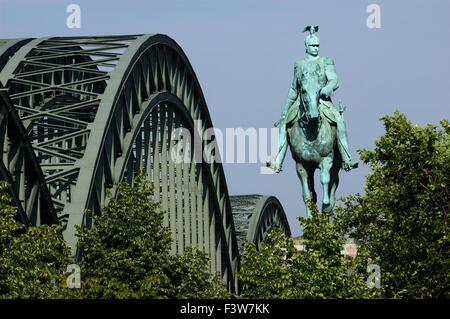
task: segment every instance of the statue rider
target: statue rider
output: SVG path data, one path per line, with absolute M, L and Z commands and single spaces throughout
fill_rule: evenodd
M 315 72 L 315 76 L 318 76 L 320 87 L 321 87 L 320 94 L 319 110 L 322 114 L 331 124 L 337 126 L 337 132 L 338 146 L 343 162 L 343 168 L 347 171 L 358 167 L 358 163 L 353 161 L 348 145 L 345 122 L 340 110 L 332 103 L 331 98 L 335 90 L 339 87 L 339 83 L 335 69 L 334 61 L 331 58 L 319 56 L 319 39 L 314 33 L 318 31 L 318 26 L 307 26 L 302 32 L 310 31 L 310 33 L 305 40 L 306 54 L 305 58 L 296 62 L 294 66 L 294 76 L 293 81 L 288 93 L 287 100 L 282 113 L 280 121 L 276 124 L 279 128 L 279 146 L 277 155 L 268 162 L 267 166 L 271 167 L 277 174 L 281 171 L 287 148 L 286 125 L 296 118 L 299 111 L 299 103 L 297 100 L 302 90 L 302 81 L 307 77 L 310 72 Z M 320 116 L 317 114 L 308 114 L 314 117 Z

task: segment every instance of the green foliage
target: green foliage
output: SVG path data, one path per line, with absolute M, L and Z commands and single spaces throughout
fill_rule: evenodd
M 244 284 L 244 295 L 252 297 L 272 298 L 309 297 L 342 297 L 429 298 L 449 298 L 450 256 L 448 214 L 450 210 L 450 123 L 446 120 L 441 121 L 442 129 L 432 125 L 421 127 L 411 124 L 403 114 L 397 112 L 392 116 L 383 116 L 386 134 L 377 139 L 375 150 L 361 150 L 361 159 L 372 168 L 373 173 L 368 176 L 364 196 L 358 194 L 344 198 L 344 207 L 338 207 L 332 215 L 314 213 L 310 220 L 301 219 L 301 224 L 305 226 L 304 237 L 305 252 L 294 252 L 291 241 L 280 233 L 272 234 L 272 245 L 262 245 L 259 252 L 248 244 L 240 275 Z M 367 289 L 364 285 L 368 261 L 381 267 L 381 289 Z M 354 259 L 340 257 L 338 252 L 343 243 L 344 234 L 356 240 L 358 245 L 358 256 Z
M 204 254 L 193 249 L 189 250 L 184 255 L 170 255 L 170 248 L 171 237 L 169 231 L 163 227 L 163 213 L 157 210 L 157 205 L 151 201 L 152 193 L 149 183 L 139 176 L 132 187 L 125 183 L 119 185 L 116 199 L 110 198 L 108 205 L 104 208 L 102 216 L 93 216 L 95 221 L 93 229 L 78 228 L 79 248 L 83 257 L 81 265 L 82 287 L 78 292 L 80 296 L 90 298 L 208 298 L 219 297 L 227 293 L 214 279 L 209 271 L 208 260 Z
M 42 226 L 26 228 L 16 220 L 16 209 L 9 205 L 8 184 L 0 182 L 0 252 L 0 298 L 226 298 L 230 296 L 216 276 L 212 276 L 209 270 L 209 260 L 205 254 L 193 248 L 188 249 L 184 254 L 176 255 L 170 254 L 171 237 L 169 231 L 163 227 L 163 213 L 157 210 L 157 206 L 151 199 L 152 193 L 148 182 L 138 177 L 133 188 L 125 183 L 119 185 L 117 198 L 109 198 L 109 203 L 103 210 L 101 216 L 91 216 L 96 220 L 92 229 L 78 228 L 79 248 L 83 257 L 81 263 L 81 289 L 68 289 L 66 282 L 68 274 L 64 274 L 68 264 L 74 263 L 69 258 L 69 250 L 62 236 L 61 226 Z
M 347 197 L 345 201 L 345 207 L 339 211 L 339 218 L 352 237 L 358 240 L 361 247 L 374 257 L 381 268 L 381 282 L 387 298 L 412 298 L 449 297 L 450 255 L 448 214 L 450 210 L 450 126 L 448 120 L 441 121 L 442 129 L 432 125 L 421 127 L 411 124 L 403 114 L 396 112 L 393 117 L 383 116 L 386 134 L 376 140 L 376 147 L 373 151 L 365 150 L 361 151 L 361 159 L 372 168 L 373 172 L 367 179 L 364 196 L 359 195 Z
M 9 184 L 2 181 L 0 187 L 0 298 L 41 298 L 56 297 L 58 293 L 58 288 L 64 280 L 64 272 L 69 262 L 69 252 L 62 235 L 62 228 L 56 225 L 48 226 L 31 227 L 27 228 L 17 220 L 17 209 L 10 205 L 10 197 L 8 193 Z
M 79 241 L 78 246 L 82 256 L 81 268 L 84 285 L 83 292 L 89 298 L 107 297 L 137 297 L 141 289 L 145 290 L 149 298 L 166 295 L 169 288 L 169 281 L 160 266 L 169 262 L 170 235 L 166 229 L 162 227 L 163 214 L 155 210 L 156 206 L 151 200 L 151 191 L 148 183 L 138 180 L 135 188 L 125 184 L 119 185 L 117 199 L 110 198 L 109 204 L 103 210 L 101 216 L 92 216 L 95 220 L 93 228 L 78 228 Z
M 254 245 L 247 243 L 239 276 L 243 286 L 243 296 L 250 298 L 365 298 L 378 296 L 380 292 L 376 289 L 369 289 L 366 284 L 366 269 L 368 260 L 365 255 L 358 255 L 355 259 L 341 254 L 345 240 L 343 231 L 339 224 L 334 221 L 331 214 L 320 214 L 315 205 L 310 203 L 312 214 L 311 219 L 299 218 L 300 224 L 304 226 L 304 250 L 298 250 L 294 247 L 293 240 L 285 235 L 279 230 L 272 231 L 270 235 L 271 243 L 263 243 L 258 251 Z
M 366 282 L 368 274 L 366 271 L 367 266 L 370 261 L 367 255 L 359 252 L 356 258 L 348 256 L 344 256 L 341 252 L 346 241 L 345 234 L 334 213 L 320 213 L 315 205 L 311 203 L 309 205 L 312 212 L 312 217 L 308 219 L 304 218 L 299 218 L 300 224 L 304 226 L 304 231 L 303 235 L 305 250 L 298 253 L 293 260 L 293 265 L 298 270 L 295 280 L 296 284 L 294 295 L 298 298 L 366 298 L 379 296 L 380 291 L 376 289 L 369 289 Z
M 304 230 L 302 243 L 304 250 L 296 250 L 292 239 L 275 229 L 269 234 L 270 242 L 261 244 L 259 249 L 247 242 L 239 276 L 243 288 L 242 298 L 424 298 L 449 297 L 450 257 L 448 214 L 450 210 L 450 123 L 444 120 L 439 129 L 432 125 L 421 127 L 411 124 L 404 115 L 397 112 L 392 117 L 384 116 L 386 134 L 376 140 L 375 150 L 361 150 L 361 158 L 374 172 L 368 176 L 364 194 L 345 197 L 343 207 L 339 207 L 332 213 L 319 213 L 316 207 L 310 203 L 311 219 L 299 218 Z M 217 276 L 210 275 L 208 258 L 205 254 L 193 248 L 180 255 L 170 255 L 170 233 L 163 226 L 163 214 L 152 201 L 152 193 L 148 182 L 138 177 L 133 187 L 120 183 L 117 198 L 109 198 L 109 203 L 103 210 L 101 216 L 92 216 L 95 222 L 92 229 L 78 229 L 79 248 L 83 258 L 81 264 L 81 289 L 67 289 L 64 271 L 71 260 L 59 226 L 26 227 L 17 221 L 17 210 L 10 205 L 7 183 L 0 182 L 0 298 L 230 298 Z M 371 289 L 366 285 L 368 263 L 378 264 L 381 269 L 381 289 Z M 358 243 L 358 255 L 354 258 L 342 255 L 341 251 L 348 235 Z
M 206 254 L 194 248 L 190 247 L 182 254 L 173 256 L 172 262 L 170 263 L 169 276 L 173 287 L 173 291 L 172 295 L 178 298 L 219 298 L 223 299 L 232 297 L 232 295 L 223 287 L 218 273 L 216 276 L 212 276 L 209 267 L 209 259 Z
M 244 250 L 244 254 L 241 263 L 241 268 L 238 274 L 238 277 L 242 285 L 242 289 L 241 296 L 245 298 L 288 298 L 290 295 L 290 289 L 294 283 L 292 270 L 294 269 L 286 260 L 287 251 L 292 254 L 293 250 L 293 244 L 291 239 L 283 234 L 279 229 L 274 229 L 270 234 L 271 244 L 262 244 L 258 251 L 255 245 L 249 242 L 245 243 Z

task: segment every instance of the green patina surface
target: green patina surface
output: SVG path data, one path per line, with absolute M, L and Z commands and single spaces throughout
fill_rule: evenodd
M 272 168 L 278 173 L 282 170 L 282 165 L 289 145 L 296 164 L 296 169 L 302 185 L 304 202 L 310 199 L 316 202 L 317 198 L 314 188 L 314 172 L 318 167 L 321 171 L 320 179 L 323 189 L 322 210 L 329 211 L 333 209 L 335 202 L 335 193 L 338 183 L 338 174 L 341 167 L 348 171 L 357 167 L 358 163 L 353 160 L 348 146 L 346 126 L 343 116 L 343 108 L 335 106 L 331 99 L 334 91 L 338 89 L 339 82 L 334 62 L 331 58 L 319 56 L 320 40 L 316 34 L 319 30 L 319 26 L 307 26 L 303 31 L 309 33 L 305 40 L 306 57 L 295 62 L 292 83 L 289 89 L 287 99 L 279 121 L 276 125 L 279 127 L 279 147 L 277 155 L 266 164 Z M 309 209 L 306 205 L 308 216 L 310 215 Z

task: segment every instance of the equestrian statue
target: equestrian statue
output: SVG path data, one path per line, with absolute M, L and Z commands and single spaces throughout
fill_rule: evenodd
M 317 203 L 317 197 L 314 187 L 314 173 L 316 169 L 320 168 L 320 181 L 323 187 L 322 211 L 327 212 L 333 210 L 335 203 L 335 193 L 338 186 L 340 169 L 347 171 L 358 167 L 358 163 L 353 160 L 349 149 L 342 105 L 336 106 L 331 99 L 334 92 L 339 86 L 339 82 L 336 72 L 334 63 L 331 58 L 319 56 L 319 39 L 316 34 L 319 28 L 318 26 L 308 26 L 302 31 L 310 34 L 305 38 L 306 57 L 294 63 L 294 76 L 280 120 L 275 124 L 279 129 L 279 141 L 277 154 L 267 162 L 267 166 L 272 168 L 276 173 L 281 172 L 288 145 L 290 146 L 291 153 L 296 163 L 296 170 L 302 184 L 303 198 L 305 205 L 309 199 Z M 308 218 L 311 214 L 307 204 L 306 205 Z

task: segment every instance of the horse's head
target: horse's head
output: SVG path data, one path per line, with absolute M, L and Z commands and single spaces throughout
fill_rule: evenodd
M 318 80 L 317 76 L 313 75 L 307 78 L 306 81 L 302 81 L 301 94 L 302 103 L 306 113 L 306 117 L 309 119 L 315 119 L 319 117 L 319 111 L 318 106 L 320 94 L 321 87 Z

